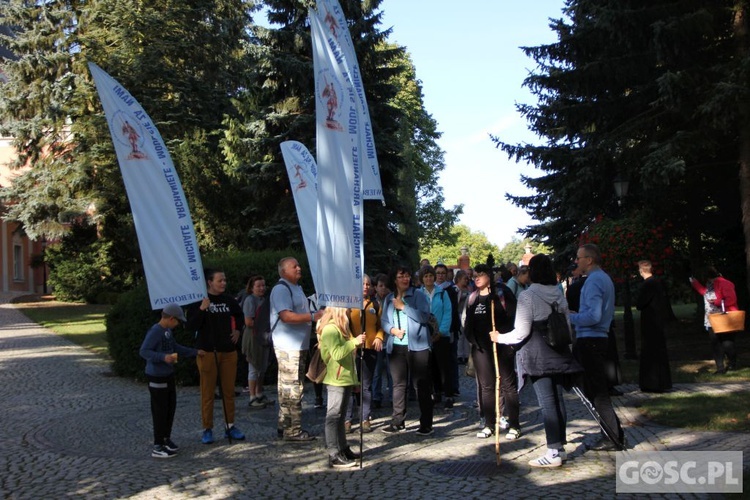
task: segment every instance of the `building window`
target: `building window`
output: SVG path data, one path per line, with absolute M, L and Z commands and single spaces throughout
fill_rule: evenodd
M 20 245 L 13 245 L 13 258 L 14 280 L 17 281 L 24 281 L 24 270 L 23 247 Z

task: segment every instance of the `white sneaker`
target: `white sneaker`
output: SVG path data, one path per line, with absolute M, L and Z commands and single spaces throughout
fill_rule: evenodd
M 559 455 L 552 458 L 550 458 L 546 455 L 545 455 L 537 459 L 531 460 L 528 462 L 531 467 L 544 468 L 560 467 L 562 464 L 562 459 Z

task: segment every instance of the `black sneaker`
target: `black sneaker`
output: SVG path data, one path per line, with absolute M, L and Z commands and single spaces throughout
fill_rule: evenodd
M 179 446 L 175 443 L 169 438 L 168 437 L 165 441 L 163 446 L 168 450 L 176 453 L 179 449 Z
M 283 440 L 287 442 L 309 442 L 317 439 L 306 431 L 302 430 L 298 434 L 289 436 L 283 436 Z
M 154 445 L 152 449 L 151 456 L 155 458 L 173 458 L 177 453 L 169 450 L 163 445 Z
M 405 430 L 405 426 L 404 425 L 398 426 L 391 424 L 389 424 L 389 425 L 381 429 L 383 433 L 390 434 L 396 434 L 404 431 Z
M 333 468 L 350 468 L 355 466 L 356 462 L 353 460 L 351 460 L 339 453 L 333 456 L 329 457 L 329 466 Z
M 619 451 L 623 448 L 617 445 L 610 440 L 606 437 L 601 437 L 599 440 L 592 444 L 586 446 L 586 448 L 592 451 Z
M 424 428 L 420 427 L 416 432 L 417 435 L 422 436 L 428 436 L 432 434 L 434 432 L 432 428 Z
M 353 451 L 350 447 L 348 447 L 343 451 L 343 455 L 349 460 L 356 460 L 354 461 L 361 459 L 361 454 Z

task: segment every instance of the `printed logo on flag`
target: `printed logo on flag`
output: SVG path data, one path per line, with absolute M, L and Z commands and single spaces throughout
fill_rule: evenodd
M 295 163 L 294 168 L 293 180 L 294 186 L 294 190 L 298 191 L 309 187 L 308 184 L 305 180 L 305 174 L 309 175 L 306 169 L 301 165 Z
M 339 103 L 339 97 L 345 95 L 342 85 L 329 69 L 326 68 L 319 71 L 316 81 L 318 88 L 316 93 L 318 99 L 323 105 L 327 111 L 324 123 L 327 128 L 331 130 L 343 132 L 343 127 L 340 122 L 341 110 Z
M 330 33 L 337 41 L 339 41 L 338 30 L 339 32 L 339 27 L 337 19 L 334 16 L 328 9 L 325 9 L 326 14 L 323 20 L 324 24 L 327 26 Z
M 111 130 L 122 132 L 114 135 L 116 141 L 126 147 L 130 149 L 127 160 L 144 160 L 149 158 L 144 150 L 145 138 L 145 134 L 138 119 L 123 111 L 117 111 L 113 116 L 111 124 Z

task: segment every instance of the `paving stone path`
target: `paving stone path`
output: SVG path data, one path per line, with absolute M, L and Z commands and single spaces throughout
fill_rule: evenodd
M 8 294 L 0 296 L 0 487 L 0 497 L 13 499 L 78 497 L 87 498 L 269 498 L 277 499 L 327 498 L 536 498 L 549 494 L 559 498 L 610 497 L 615 493 L 615 453 L 586 451 L 585 444 L 598 438 L 598 428 L 574 395 L 567 395 L 569 459 L 563 467 L 550 470 L 531 469 L 526 462 L 545 453 L 543 425 L 533 390 L 526 388 L 521 394 L 523 435 L 518 441 L 501 441 L 502 466 L 495 466 L 494 441 L 477 439 L 478 419 L 472 378 L 461 377 L 461 396 L 453 409 L 436 408 L 434 435 L 425 438 L 416 435 L 416 403 L 410 403 L 408 432 L 389 437 L 378 430 L 388 423 L 391 407 L 374 410 L 375 433 L 365 434 L 363 469 L 329 470 L 322 442 L 324 410 L 314 409 L 309 394 L 304 397 L 303 426 L 320 437 L 311 444 L 285 444 L 276 439 L 276 408 L 250 410 L 245 395 L 238 398 L 237 426 L 247 434 L 247 440 L 230 444 L 223 438 L 208 446 L 200 444 L 199 396 L 197 387 L 178 388 L 178 405 L 173 438 L 181 447 L 178 457 L 168 460 L 150 458 L 151 428 L 148 391 L 144 384 L 111 376 L 108 362 L 35 324 L 13 307 Z M 626 395 L 614 398 L 632 450 L 749 450 L 750 436 L 737 433 L 692 432 L 658 426 L 642 418 L 636 407 L 646 396 L 634 386 L 620 386 Z M 750 384 L 695 384 L 676 387 L 681 392 L 750 390 Z M 215 407 L 215 436 L 222 437 L 221 404 Z M 359 447 L 357 425 L 349 440 L 354 448 Z M 745 475 L 750 470 L 747 452 L 744 465 Z M 689 495 L 670 495 L 674 498 L 696 498 Z

